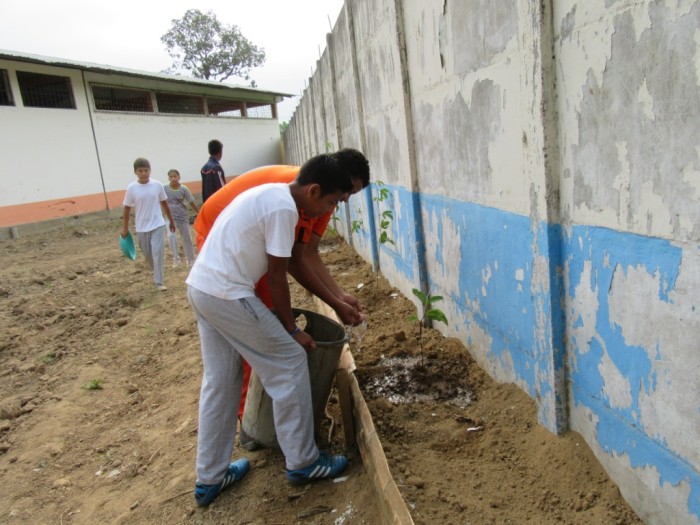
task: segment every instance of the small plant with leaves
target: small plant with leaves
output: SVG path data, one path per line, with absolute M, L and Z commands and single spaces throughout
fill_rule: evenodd
M 393 246 L 394 241 L 390 238 L 387 232 L 390 225 L 393 220 L 393 210 L 385 210 L 381 213 L 380 226 L 380 232 L 379 243 L 382 244 L 391 243 Z
M 103 387 L 103 380 L 98 378 L 95 378 L 86 383 L 82 385 L 82 388 L 86 390 L 101 390 Z
M 433 295 L 430 292 L 426 293 L 415 288 L 411 291 L 420 301 L 422 309 L 422 314 L 419 318 L 416 314 L 408 317 L 408 321 L 417 321 L 419 329 L 419 344 L 421 359 L 421 364 L 423 364 L 423 328 L 431 321 L 439 321 L 448 326 L 448 320 L 443 311 L 433 306 L 435 303 L 443 300 L 443 296 Z
M 361 217 L 358 219 L 356 219 L 351 222 L 351 234 L 355 234 L 360 232 L 363 228 L 362 211 L 360 207 L 356 207 L 354 211 L 356 216 Z
M 338 236 L 338 231 L 336 225 L 339 220 L 341 220 L 339 216 L 338 215 L 338 209 L 336 208 L 333 214 L 330 219 L 331 224 L 327 229 L 328 232 L 334 236 Z
M 55 352 L 52 352 L 45 354 L 43 358 L 42 357 L 42 362 L 47 365 L 55 363 L 58 358 L 58 357 Z
M 381 245 L 389 243 L 393 245 L 394 243 L 393 239 L 389 236 L 389 230 L 394 217 L 393 210 L 389 209 L 385 209 L 380 212 L 380 219 L 379 223 L 380 227 L 379 243 Z M 378 204 L 389 201 L 390 195 L 389 190 L 385 186 L 384 182 L 380 181 L 377 181 L 378 193 L 374 200 Z

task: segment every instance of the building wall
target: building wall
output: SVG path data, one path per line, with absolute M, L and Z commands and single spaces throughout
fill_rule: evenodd
M 228 176 L 234 176 L 257 166 L 282 162 L 282 152 L 277 119 L 252 119 L 220 118 L 184 115 L 176 116 L 95 111 L 87 87 L 90 82 L 123 85 L 148 89 L 174 89 L 167 81 L 149 81 L 46 65 L 0 60 L 0 69 L 27 71 L 65 76 L 70 79 L 77 109 L 24 108 L 14 74 L 9 75 L 16 106 L 0 106 L 0 184 L 7 190 L 0 193 L 0 227 L 120 207 L 126 185 L 134 180 L 133 160 L 141 155 L 151 161 L 153 179 L 167 183 L 167 171 L 172 168 L 179 169 L 183 180 L 194 192 L 199 192 L 201 183 L 199 170 L 208 158 L 207 142 L 215 137 L 224 143 L 224 155 L 221 163 Z M 178 86 L 177 92 L 186 92 L 194 88 Z
M 6 191 L 0 192 L 0 207 L 54 199 L 68 199 L 77 195 L 102 193 L 102 186 L 90 121 L 89 109 L 80 71 L 54 67 L 5 61 L 0 60 L 0 68 L 12 72 L 16 70 L 69 77 L 74 93 L 76 109 L 55 109 L 22 107 L 20 91 L 14 74 L 8 74 L 16 106 L 0 106 L 0 180 Z
M 499 381 L 516 383 L 537 402 L 539 421 L 555 433 L 573 429 L 581 433 L 631 505 L 648 524 L 700 524 L 700 352 L 696 351 L 700 322 L 696 304 L 700 289 L 700 129 L 699 1 L 565 0 L 531 1 L 347 0 L 329 39 L 330 67 L 318 67 L 312 85 L 327 85 L 330 70 L 335 97 L 323 97 L 323 105 L 337 117 L 338 146 L 360 148 L 371 161 L 373 185 L 338 212 L 345 220 L 340 229 L 360 254 L 410 298 L 413 286 L 442 295 L 449 326 L 435 325 L 447 335 L 459 337 L 480 365 Z M 395 215 L 387 231 L 394 243 L 380 243 L 379 213 L 388 209 Z M 287 134 L 304 142 L 303 120 L 294 117 Z M 310 155 L 322 152 L 317 139 L 298 149 Z

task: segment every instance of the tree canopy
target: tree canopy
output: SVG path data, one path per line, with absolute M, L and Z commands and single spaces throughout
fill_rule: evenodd
M 263 64 L 265 60 L 265 51 L 250 42 L 235 25 L 228 26 L 220 22 L 212 11 L 204 13 L 197 9 L 189 9 L 181 19 L 173 19 L 171 28 L 161 37 L 161 41 L 166 45 L 168 54 L 174 59 L 173 65 L 167 71 L 173 73 L 187 71 L 197 78 L 222 81 L 234 76 L 250 81 L 250 70 Z

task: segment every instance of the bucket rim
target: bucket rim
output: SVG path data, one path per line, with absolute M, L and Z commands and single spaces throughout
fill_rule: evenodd
M 349 342 L 350 338 L 344 326 L 332 319 L 326 316 L 321 313 L 306 309 L 293 307 L 292 310 L 295 319 L 302 315 L 310 314 L 321 317 L 325 320 L 342 329 L 344 336 L 343 338 L 333 341 L 314 341 L 317 347 L 335 346 Z

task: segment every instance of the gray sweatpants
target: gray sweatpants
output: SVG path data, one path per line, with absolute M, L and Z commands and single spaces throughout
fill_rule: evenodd
M 166 226 L 165 225 L 148 232 L 137 232 L 138 243 L 147 263 L 153 271 L 155 284 L 158 286 L 164 284 L 164 263 L 165 241 Z
M 190 233 L 189 222 L 186 220 L 182 221 L 175 221 L 176 226 L 182 238 L 183 246 L 187 262 L 190 267 L 193 264 L 195 259 L 194 248 Z M 168 230 L 167 234 L 174 261 L 180 263 L 180 258 L 178 248 L 177 232 L 171 232 Z
M 278 441 L 285 457 L 286 469 L 304 468 L 317 459 L 319 451 L 315 443 L 311 391 L 306 352 L 286 331 L 280 322 L 257 297 L 224 301 L 189 286 L 188 297 L 197 319 L 204 369 L 199 404 L 198 446 L 196 464 L 197 481 L 207 484 L 218 483 L 223 478 L 232 456 L 243 377 L 243 358 L 247 361 L 259 377 L 264 388 L 272 400 L 273 414 Z

